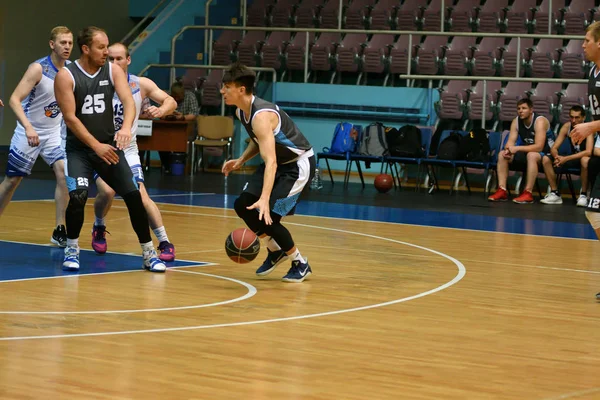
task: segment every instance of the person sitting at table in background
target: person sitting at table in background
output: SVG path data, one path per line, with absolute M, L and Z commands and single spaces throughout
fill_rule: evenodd
M 195 121 L 199 113 L 199 108 L 197 99 L 193 92 L 185 89 L 182 82 L 177 81 L 171 85 L 171 96 L 177 103 L 177 109 L 171 114 L 161 118 L 165 120 L 178 121 Z M 159 154 L 162 165 L 166 173 L 170 173 L 170 157 L 173 152 L 165 151 L 160 151 Z M 193 129 L 194 135 L 197 129 Z

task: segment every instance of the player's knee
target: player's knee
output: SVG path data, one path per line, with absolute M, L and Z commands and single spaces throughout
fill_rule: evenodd
M 243 219 L 246 215 L 247 216 L 250 210 L 246 208 L 254 203 L 259 199 L 254 196 L 244 191 L 234 202 L 234 208 L 238 216 Z
M 589 163 L 590 157 L 582 157 L 581 160 L 581 168 L 583 169 L 587 169 Z
M 600 227 L 600 213 L 596 212 L 589 211 L 585 211 L 585 214 L 593 229 L 596 230 Z
M 6 176 L 4 180 L 5 184 L 9 186 L 12 189 L 17 187 L 21 182 L 23 178 L 23 176 Z
M 70 199 L 69 205 L 84 208 L 87 201 L 88 195 L 88 190 L 84 189 L 77 189 L 69 193 Z
M 551 161 L 550 157 L 546 156 L 545 155 L 542 159 L 542 161 L 543 165 L 547 166 L 551 165 Z
M 539 162 L 541 155 L 537 152 L 532 151 L 527 153 L 527 158 L 528 162 Z

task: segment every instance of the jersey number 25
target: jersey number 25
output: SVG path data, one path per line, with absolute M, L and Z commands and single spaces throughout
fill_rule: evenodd
M 82 107 L 82 114 L 87 114 L 102 113 L 105 111 L 105 107 L 104 94 L 100 93 L 101 94 L 87 95 L 84 99 L 84 103 Z

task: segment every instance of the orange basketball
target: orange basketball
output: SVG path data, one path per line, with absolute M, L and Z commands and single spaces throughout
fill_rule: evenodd
M 393 186 L 393 179 L 391 175 L 385 174 L 380 174 L 375 177 L 374 184 L 375 188 L 381 193 L 385 193 L 389 191 Z
M 255 259 L 260 251 L 260 240 L 252 231 L 246 228 L 238 228 L 230 233 L 226 239 L 225 248 L 228 257 L 234 262 L 242 264 L 250 262 Z

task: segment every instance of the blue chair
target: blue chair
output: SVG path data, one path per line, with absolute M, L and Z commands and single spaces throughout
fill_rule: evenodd
M 385 157 L 385 161 L 389 167 L 393 177 L 397 179 L 398 187 L 401 187 L 401 181 L 399 172 L 396 164 L 404 164 L 417 165 L 417 172 L 415 184 L 415 191 L 417 191 L 420 183 L 421 167 L 422 162 L 426 159 L 429 153 L 432 135 L 432 129 L 430 128 L 421 127 L 421 144 L 424 151 L 423 157 L 397 157 L 389 156 Z
M 329 160 L 346 161 L 345 171 L 344 178 L 344 187 L 347 187 L 349 180 L 351 170 L 352 162 L 353 161 L 351 158 L 352 153 L 348 152 L 340 153 L 334 153 L 324 150 L 329 150 L 328 148 L 324 148 L 322 152 L 317 153 L 317 165 L 321 159 L 325 160 L 328 172 L 332 185 L 334 185 L 334 181 L 332 175 L 330 167 Z M 354 125 L 359 132 L 359 144 L 363 134 L 362 130 L 363 130 L 362 126 L 358 125 Z M 363 182 L 363 189 L 364 187 L 364 181 L 360 170 L 360 166 L 357 161 L 360 177 Z
M 428 174 L 433 183 L 429 190 L 431 194 L 434 188 L 439 190 L 439 187 L 437 177 L 435 173 L 435 167 L 451 167 L 453 171 L 451 182 L 453 182 L 456 176 L 457 170 L 457 164 L 458 160 L 448 160 L 439 158 L 438 153 L 432 158 L 423 159 L 422 163 L 426 165 Z M 440 146 L 444 140 L 449 137 L 452 132 L 458 132 L 462 136 L 466 135 L 468 132 L 464 131 L 448 130 L 443 130 L 440 136 L 439 142 Z M 450 195 L 453 190 L 453 183 L 450 186 Z M 439 145 L 438 150 L 439 152 Z

